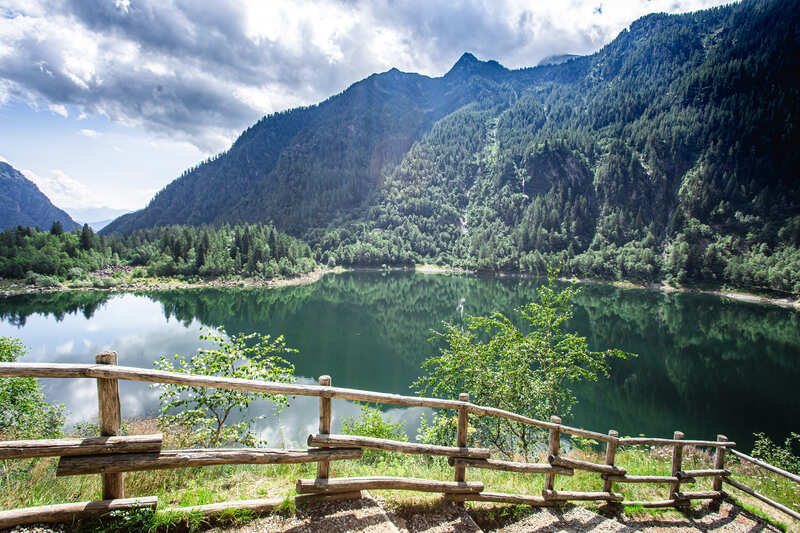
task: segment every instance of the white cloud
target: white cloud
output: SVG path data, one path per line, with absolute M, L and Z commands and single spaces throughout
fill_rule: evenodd
M 63 117 L 66 118 L 68 117 L 68 111 L 65 105 L 59 104 L 50 104 L 48 107 L 50 111 Z
M 165 3 L 158 0 L 25 0 L 7 0 L 6 15 L 0 18 L 0 104 L 12 98 L 43 107 L 66 117 L 68 107 L 81 117 L 101 114 L 123 125 L 146 129 L 152 135 L 192 143 L 204 154 L 220 151 L 262 114 L 319 101 L 374 72 L 395 68 L 436 76 L 443 74 L 464 51 L 471 51 L 482 59 L 495 59 L 512 69 L 534 65 L 545 56 L 564 53 L 592 53 L 637 18 L 653 11 L 682 12 L 723 4 L 725 0 L 566 0 L 559 2 L 531 2 L 527 0 L 455 0 L 451 2 L 413 2 L 409 0 L 246 0 L 173 0 Z
M 87 207 L 96 203 L 96 196 L 91 189 L 81 182 L 71 177 L 60 169 L 52 169 L 48 175 L 40 175 L 28 169 L 20 169 L 21 173 L 35 184 L 56 206 Z
M 95 130 L 91 129 L 82 129 L 77 132 L 81 135 L 91 138 L 95 138 L 103 134 Z

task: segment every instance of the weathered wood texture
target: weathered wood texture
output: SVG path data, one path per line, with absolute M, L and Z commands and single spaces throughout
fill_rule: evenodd
M 398 452 L 400 453 L 432 455 L 454 457 L 485 458 L 490 457 L 490 450 L 485 448 L 465 448 L 440 446 L 368 437 L 344 435 L 310 435 L 307 440 L 308 446 L 325 447 L 356 447 Z
M 296 505 L 300 506 L 330 501 L 336 501 L 354 499 L 360 499 L 363 497 L 363 493 L 359 489 L 358 491 L 326 493 L 317 493 L 299 494 L 295 496 L 294 500 Z
M 637 437 L 633 438 L 621 438 L 618 442 L 619 445 L 654 445 L 671 446 L 679 442 L 684 445 L 695 446 L 722 447 L 732 447 L 736 445 L 736 443 L 727 441 L 724 442 L 716 441 L 672 439 L 641 437 Z
M 149 452 L 160 451 L 162 444 L 162 435 L 160 434 L 124 436 L 29 440 L 7 441 L 0 442 L 0 459 L 21 459 L 25 458 L 88 455 L 111 453 Z
M 456 482 L 411 478 L 379 476 L 369 477 L 339 478 L 325 480 L 315 479 L 298 479 L 296 485 L 297 493 L 334 492 L 340 492 L 358 490 L 409 490 L 427 492 L 458 493 L 473 492 L 481 492 L 484 487 L 483 482 Z
M 741 459 L 776 473 L 797 483 L 800 483 L 800 476 L 789 472 L 769 464 L 745 454 L 730 448 L 729 452 L 733 455 Z
M 330 434 L 331 430 L 332 416 L 332 401 L 330 398 L 320 397 L 319 402 L 319 432 L 323 434 Z M 330 476 L 330 461 L 320 461 L 317 465 L 317 478 L 326 479 Z M 331 385 L 331 377 L 328 375 L 323 375 L 318 378 L 318 385 L 326 387 Z
M 468 422 L 468 410 L 464 407 L 460 407 L 458 411 L 456 446 L 456 447 L 466 449 L 467 444 Z M 454 465 L 454 481 L 458 482 L 462 482 L 466 480 L 466 468 L 462 465 Z M 466 393 L 461 393 L 458 400 L 469 404 L 470 396 Z
M 534 506 L 555 506 L 561 503 L 554 500 L 547 500 L 541 496 L 526 495 L 507 493 L 481 492 L 479 493 L 453 494 L 447 496 L 450 501 L 476 501 L 502 503 L 519 504 Z
M 560 428 L 561 418 L 557 416 L 551 416 L 551 423 L 554 427 L 549 428 L 548 441 L 548 454 L 550 458 L 558 455 L 560 450 Z M 544 487 L 545 490 L 550 490 L 554 488 L 555 474 L 554 472 L 549 472 L 545 474 Z M 552 460 L 548 459 L 549 463 L 553 464 Z
M 675 499 L 678 500 L 705 499 L 715 499 L 723 497 L 724 495 L 721 491 L 693 491 L 691 492 L 679 492 L 675 493 Z
M 571 468 L 614 475 L 625 475 L 626 471 L 624 468 L 611 465 L 602 465 L 586 461 L 555 455 L 550 455 L 548 458 L 548 462 L 555 465 Z
M 101 436 L 116 436 L 120 434 L 122 421 L 118 379 L 103 379 L 97 378 L 97 390 L 99 413 L 99 428 Z M 102 496 L 104 500 L 119 499 L 124 498 L 124 474 L 117 473 L 113 474 L 102 474 Z M 118 361 L 118 353 L 111 351 L 106 351 L 96 354 L 96 363 L 100 365 L 116 365 Z
M 284 498 L 274 498 L 272 499 L 263 499 L 235 500 L 223 502 L 201 505 L 182 507 L 173 507 L 165 509 L 164 512 L 173 513 L 199 513 L 207 516 L 211 516 L 227 512 L 233 510 L 247 510 L 258 513 L 269 512 L 273 510 L 284 502 Z
M 541 474 L 552 473 L 570 476 L 574 474 L 574 470 L 570 468 L 553 465 L 546 463 L 535 463 L 515 462 L 491 459 L 450 458 L 448 461 L 451 466 L 455 466 L 462 465 L 469 468 L 476 468 L 514 472 Z
M 596 500 L 601 501 L 623 501 L 623 495 L 621 494 L 609 492 L 586 492 L 564 491 L 558 491 L 545 489 L 541 492 L 546 500 L 569 501 L 567 500 L 588 501 Z
M 671 465 L 671 476 L 679 478 L 678 481 L 670 483 L 669 495 L 670 499 L 678 500 L 677 495 L 680 489 L 680 483 L 679 472 L 681 471 L 682 459 L 682 454 L 683 446 L 679 442 L 683 440 L 684 434 L 679 431 L 674 431 L 674 440 L 679 441 L 673 445 Z
M 726 476 L 730 475 L 730 471 L 725 469 L 703 469 L 699 470 L 687 470 L 678 472 L 678 477 L 680 478 L 681 482 L 685 482 L 685 479 L 688 478 L 720 476 Z
M 647 508 L 668 507 L 674 506 L 676 504 L 676 500 L 672 499 L 666 500 L 654 500 L 634 501 L 630 500 L 622 501 L 620 505 L 627 506 L 639 506 Z
M 605 464 L 608 466 L 614 466 L 616 451 L 617 447 L 618 433 L 616 430 L 609 430 L 609 436 L 615 440 L 608 441 L 606 445 Z M 602 492 L 611 492 L 613 487 L 613 480 L 607 477 L 603 477 L 603 485 Z
M 70 523 L 78 519 L 85 519 L 101 517 L 113 511 L 136 508 L 146 508 L 155 509 L 157 505 L 157 497 L 145 497 L 141 498 L 132 498 L 72 503 L 0 511 L 0 529 L 10 528 L 17 526 L 39 523 Z
M 165 450 L 159 453 L 140 453 L 108 455 L 65 457 L 60 460 L 56 475 L 61 476 L 168 469 L 226 464 L 284 464 L 353 459 L 361 459 L 363 451 L 359 448 L 349 448 L 341 449 L 331 448 L 302 450 L 304 449 L 291 450 L 251 448 L 225 449 Z
M 732 479 L 724 477 L 723 482 L 779 510 L 800 521 L 800 513 L 781 504 Z
M 714 468 L 719 470 L 724 469 L 725 463 L 725 457 L 726 449 L 722 447 L 718 447 L 715 451 L 714 462 Z M 717 475 L 712 482 L 712 490 L 721 491 L 722 487 L 723 475 Z M 726 436 L 721 434 L 717 436 L 717 440 L 723 442 L 728 440 Z
M 679 478 L 671 476 L 632 476 L 626 475 L 622 476 L 614 475 L 609 475 L 603 474 L 602 476 L 604 480 L 608 480 L 613 482 L 626 483 L 674 483 L 679 481 Z M 685 483 L 690 481 L 686 479 L 681 480 Z

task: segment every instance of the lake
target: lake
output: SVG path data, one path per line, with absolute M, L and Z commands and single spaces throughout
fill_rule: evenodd
M 533 298 L 540 279 L 358 271 L 327 275 L 312 285 L 270 289 L 209 289 L 126 294 L 71 292 L 9 297 L 0 301 L 0 335 L 20 337 L 30 350 L 24 361 L 92 363 L 96 352 L 107 349 L 118 351 L 121 365 L 149 368 L 160 355 L 193 354 L 201 344 L 197 337 L 206 329 L 223 327 L 230 333 L 257 332 L 285 336 L 288 345 L 300 350 L 292 359 L 300 383 L 315 383 L 319 374 L 331 374 L 333 385 L 412 395 L 410 385 L 420 374 L 420 362 L 438 352 L 430 333 L 445 321 L 460 323 L 465 316 L 488 314 L 495 310 L 508 314 Z M 673 293 L 583 284 L 569 328 L 587 337 L 590 349 L 620 348 L 639 357 L 612 362 L 611 378 L 576 387 L 579 402 L 567 423 L 602 432 L 617 428 L 621 435 L 669 437 L 679 429 L 692 439 L 712 439 L 720 432 L 737 442 L 739 450 L 750 451 L 753 432 L 763 432 L 780 442 L 792 431 L 800 431 L 800 312 L 777 307 L 737 302 L 709 295 Z M 318 399 L 298 397 L 279 417 L 269 416 L 259 423 L 259 431 L 271 446 L 304 445 L 306 434 L 317 431 Z M 71 424 L 97 417 L 95 380 L 41 380 L 48 399 L 66 404 Z M 158 390 L 145 384 L 122 381 L 123 418 L 151 416 L 158 412 Z M 431 412 L 422 408 L 387 408 L 387 417 L 404 421 L 413 440 L 420 417 Z M 334 431 L 344 417 L 358 415 L 356 404 L 334 401 Z M 262 401 L 253 410 L 271 415 L 271 407 Z

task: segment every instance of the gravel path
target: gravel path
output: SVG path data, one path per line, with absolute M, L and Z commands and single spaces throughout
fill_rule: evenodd
M 363 533 L 399 533 L 399 531 L 389 519 L 381 506 L 370 496 L 355 500 L 343 500 L 322 502 L 308 505 L 302 509 L 298 509 L 294 516 L 273 515 L 236 527 L 229 527 L 210 530 L 216 533 L 328 533 L 336 532 Z
M 774 533 L 781 533 L 780 529 L 745 511 L 724 501 L 717 512 L 708 504 L 686 515 L 671 513 L 665 517 L 657 514 L 643 513 L 635 517 L 625 515 L 618 518 L 607 518 L 580 507 L 567 507 L 562 510 L 543 508 L 518 521 L 493 530 L 498 533 L 532 533 L 579 532 L 602 533 L 611 532 L 630 533 L 634 532 L 679 533 L 713 532 L 728 533 L 753 533 L 757 532 Z

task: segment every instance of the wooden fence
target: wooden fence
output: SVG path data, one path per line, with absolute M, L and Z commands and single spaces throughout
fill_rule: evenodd
M 102 474 L 102 501 L 73 503 L 0 511 L 0 528 L 40 522 L 58 522 L 95 517 L 120 509 L 158 506 L 156 497 L 125 498 L 124 472 L 226 464 L 273 464 L 317 462 L 316 478 L 296 480 L 297 500 L 356 497 L 365 489 L 394 489 L 443 493 L 450 502 L 476 501 L 552 506 L 571 501 L 603 501 L 611 505 L 632 505 L 686 508 L 693 499 L 723 499 L 722 483 L 728 484 L 800 520 L 800 514 L 732 479 L 724 464 L 728 453 L 800 484 L 800 477 L 734 450 L 735 443 L 720 434 L 715 441 L 688 440 L 677 430 L 671 438 L 620 438 L 616 430 L 601 433 L 563 425 L 557 416 L 545 422 L 500 409 L 470 403 L 468 394 L 461 394 L 458 400 L 405 396 L 331 386 L 330 376 L 319 377 L 319 385 L 301 385 L 196 375 L 120 366 L 115 352 L 102 352 L 96 356 L 96 364 L 0 363 L 0 377 L 69 378 L 92 378 L 97 380 L 100 438 L 62 439 L 0 442 L 0 459 L 20 459 L 38 457 L 60 457 L 56 476 Z M 163 450 L 161 435 L 121 436 L 121 409 L 118 385 L 119 379 L 299 396 L 319 397 L 319 433 L 308 436 L 308 449 L 273 449 L 251 448 Z M 456 410 L 459 417 L 455 446 L 438 446 L 357 436 L 331 434 L 332 399 Z M 467 447 L 468 415 L 498 417 L 549 430 L 547 461 L 540 463 L 514 462 L 490 458 L 490 449 Z M 329 462 L 360 458 L 365 448 L 399 453 L 446 457 L 454 472 L 453 481 L 379 476 L 347 478 L 333 478 Z M 667 476 L 637 476 L 614 464 L 618 447 L 634 445 L 672 446 L 671 474 Z M 544 487 L 540 495 L 487 492 L 482 482 L 467 480 L 466 471 L 469 467 L 544 475 Z M 594 439 L 605 444 L 605 461 L 598 464 L 561 455 L 561 434 Z M 669 499 L 654 501 L 627 501 L 613 489 L 615 483 L 652 483 L 669 485 Z M 576 469 L 599 473 L 603 489 L 596 492 L 559 491 L 555 487 L 556 475 L 573 475 Z M 213 514 L 228 509 L 271 510 L 283 500 L 246 500 L 175 509 Z M 713 469 L 683 470 L 682 461 L 684 446 L 715 447 Z M 693 484 L 698 477 L 712 477 L 712 491 L 683 491 L 682 484 Z

